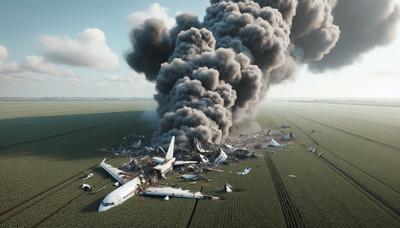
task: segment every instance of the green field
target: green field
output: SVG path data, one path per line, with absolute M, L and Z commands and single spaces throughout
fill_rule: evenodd
M 172 199 L 168 202 L 158 199 L 135 197 L 118 207 L 104 213 L 97 213 L 98 206 L 103 197 L 113 189 L 113 180 L 97 167 L 102 158 L 111 156 L 103 150 L 120 143 L 123 137 L 134 133 L 151 135 L 155 127 L 152 120 L 144 117 L 146 113 L 154 111 L 156 105 L 150 101 L 0 101 L 0 227 L 151 227 L 400 227 L 400 107 L 374 104 L 305 102 L 269 102 L 260 108 L 257 120 L 261 128 L 278 129 L 283 122 L 292 126 L 284 132 L 293 131 L 296 139 L 283 150 L 273 149 L 258 151 L 259 158 L 224 167 L 225 173 L 209 173 L 208 177 L 214 182 L 189 185 L 172 176 L 167 183 L 195 190 L 202 189 L 206 193 L 223 197 L 223 201 L 201 201 Z M 82 174 L 93 169 L 96 175 L 87 181 L 96 188 L 106 187 L 101 191 L 91 194 L 83 192 L 80 188 Z M 230 194 L 219 193 L 219 189 L 227 181 L 238 190 Z M 318 145 L 319 151 L 324 154 L 320 158 L 306 150 L 314 144 Z M 252 172 L 246 176 L 238 176 L 236 172 L 246 167 L 252 167 Z M 109 161 L 115 165 L 121 165 L 127 159 L 120 158 Z M 246 123 L 238 127 L 240 132 L 245 130 Z

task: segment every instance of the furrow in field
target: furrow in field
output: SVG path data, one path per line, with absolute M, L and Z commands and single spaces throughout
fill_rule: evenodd
M 38 202 L 64 188 L 74 183 L 79 180 L 79 177 L 86 171 L 94 168 L 98 165 L 97 164 L 87 169 L 83 170 L 76 174 L 75 174 L 52 186 L 21 202 L 14 206 L 0 213 L 1 219 L 1 223 L 5 222 L 5 221 L 21 212 L 22 211 L 32 206 Z
M 342 110 L 326 109 L 321 109 L 310 106 L 312 107 L 307 107 L 307 109 L 296 107 L 295 108 L 296 111 L 300 111 L 304 112 L 308 115 L 318 114 L 318 116 L 323 117 L 328 115 L 342 120 L 346 120 L 361 126 L 365 126 L 370 127 L 373 129 L 379 128 L 380 129 L 389 130 L 391 133 L 396 134 L 400 133 L 400 126 L 396 124 L 400 121 L 392 119 L 388 120 L 381 117 L 375 116 L 371 116 L 367 114 L 363 113 L 349 112 L 343 112 Z M 375 130 L 371 132 L 377 132 Z
M 191 226 L 193 218 L 195 214 L 198 203 L 199 200 L 197 198 L 196 200 L 192 211 L 188 222 L 186 227 L 189 228 Z M 201 193 L 203 190 L 203 185 L 200 190 Z
M 351 183 L 354 187 L 385 211 L 395 219 L 400 222 L 400 210 L 384 199 L 378 194 L 370 190 L 364 185 L 359 181 L 357 180 L 351 175 L 327 159 L 322 157 L 321 160 L 326 164 L 334 171 L 344 178 L 347 182 Z M 351 163 L 342 158 L 327 148 L 322 145 L 313 137 L 307 132 L 289 120 L 275 112 L 273 113 L 286 121 L 298 129 L 310 139 L 314 142 L 314 144 L 318 146 L 328 152 L 336 156 L 346 163 L 351 164 Z M 368 173 L 364 171 L 364 173 L 373 178 L 380 183 L 386 186 L 399 193 L 397 189 Z
M 279 114 L 275 112 L 273 113 L 291 124 L 297 128 L 302 132 L 309 138 L 317 145 L 325 149 L 331 154 L 335 157 L 361 172 L 371 178 L 390 189 L 399 194 L 400 194 L 400 190 L 394 186 L 379 178 L 364 169 L 363 169 L 352 162 L 349 161 L 344 158 L 337 153 L 333 152 L 333 151 L 328 149 L 322 145 L 313 137 L 307 132 L 291 121 Z
M 375 193 L 371 191 L 358 181 L 350 175 L 331 162 L 327 159 L 321 157 L 321 160 L 329 167 L 333 170 L 340 175 L 344 177 L 344 179 L 350 183 L 362 193 L 367 196 L 370 200 L 374 201 L 377 205 L 389 214 L 395 219 L 400 222 L 400 211 L 399 209 L 394 207 L 390 204 L 388 203 L 378 195 Z
M 321 122 L 314 119 L 311 119 L 302 115 L 285 110 L 285 112 L 287 112 L 302 118 L 304 119 L 318 124 L 347 134 L 369 142 L 374 143 L 381 146 L 392 149 L 398 151 L 400 151 L 400 147 L 395 146 L 390 144 L 385 143 L 371 138 L 354 133 L 337 127 Z
M 60 211 L 72 203 L 76 200 L 80 198 L 81 196 L 85 194 L 85 192 L 83 192 L 81 193 L 70 200 L 53 212 L 41 220 L 37 223 L 32 226 L 33 227 L 37 227 L 44 223 L 45 222 Z
M 305 227 L 305 225 L 301 215 L 298 209 L 295 204 L 291 199 L 288 192 L 285 187 L 277 169 L 274 164 L 268 153 L 265 153 L 265 160 L 271 175 L 274 186 L 285 218 L 286 223 L 288 228 L 295 227 Z

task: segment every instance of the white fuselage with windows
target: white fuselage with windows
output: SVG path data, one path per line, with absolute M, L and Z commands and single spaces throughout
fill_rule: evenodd
M 136 194 L 141 184 L 141 181 L 139 177 L 137 177 L 124 184 L 110 193 L 104 198 L 99 207 L 98 211 L 100 212 L 108 210 L 112 208 L 121 204 Z
M 108 210 L 123 203 L 124 202 L 135 195 L 140 189 L 139 188 L 145 184 L 145 180 L 139 176 L 127 182 L 128 176 L 125 172 L 106 163 L 106 158 L 100 163 L 100 167 L 101 167 L 115 179 L 116 179 L 121 186 L 110 193 L 104 198 L 100 205 L 98 210 L 99 212 Z M 174 151 L 174 147 L 175 137 L 172 137 L 168 150 L 166 154 L 165 158 L 153 157 L 153 160 L 158 161 L 156 162 L 161 163 L 153 168 L 158 171 L 160 176 L 166 179 L 166 174 L 172 170 L 174 165 L 182 165 L 198 163 L 195 161 L 176 161 L 176 159 L 173 155 Z M 164 194 L 165 197 L 171 195 L 171 190 L 175 195 L 173 188 L 161 188 L 163 189 L 152 187 L 147 195 L 159 195 Z M 192 196 L 187 191 L 183 191 L 181 189 L 177 190 L 179 197 Z M 193 197 L 200 197 L 197 192 Z M 146 191 L 144 191 L 145 196 Z

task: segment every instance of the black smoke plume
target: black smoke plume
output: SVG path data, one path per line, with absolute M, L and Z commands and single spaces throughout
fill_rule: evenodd
M 195 15 L 183 14 L 176 18 L 176 26 L 168 31 L 163 22 L 156 19 L 149 19 L 131 32 L 133 51 L 127 55 L 127 62 L 135 71 L 144 73 L 149 81 L 155 81 L 157 93 L 154 97 L 158 103 L 158 114 L 160 118 L 160 127 L 154 137 L 154 143 L 167 143 L 172 135 L 176 136 L 178 143 L 185 146 L 194 136 L 204 142 L 221 143 L 228 136 L 233 123 L 247 113 L 251 113 L 266 94 L 270 85 L 279 83 L 293 76 L 301 64 L 307 64 L 314 69 L 322 69 L 345 65 L 365 51 L 389 41 L 399 18 L 398 8 L 393 7 L 390 0 L 379 1 L 369 0 L 288 0 L 234 0 L 226 1 L 212 0 L 201 23 Z M 352 46 L 361 37 L 365 36 L 365 43 Z M 374 29 L 367 25 L 374 21 Z
M 379 46 L 384 46 L 390 44 L 394 39 L 398 33 L 398 27 L 400 19 L 400 8 L 396 6 L 392 0 L 339 0 L 336 7 L 333 12 L 335 24 L 339 25 L 341 32 L 341 36 L 334 49 L 320 61 L 310 64 L 311 69 L 318 71 L 322 71 L 328 69 L 333 69 L 353 64 L 362 54 L 371 50 Z

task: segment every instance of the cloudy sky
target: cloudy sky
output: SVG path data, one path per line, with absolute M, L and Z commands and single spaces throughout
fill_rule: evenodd
M 168 27 L 172 27 L 175 22 L 173 17 L 181 12 L 191 12 L 202 18 L 209 0 L 160 0 L 156 2 L 144 1 L 121 0 L 116 4 L 106 0 L 66 1 L 43 0 L 30 1 L 1 0 L 0 5 L 0 96 L 32 97 L 55 96 L 110 97 L 151 97 L 154 92 L 154 85 L 146 81 L 143 76 L 131 70 L 124 60 L 125 54 L 130 50 L 129 31 L 151 15 L 164 20 Z M 390 45 L 376 48 L 361 56 L 353 65 L 337 70 L 320 73 L 312 73 L 304 66 L 295 79 L 272 87 L 269 93 L 270 97 L 400 97 L 400 32 Z

